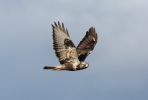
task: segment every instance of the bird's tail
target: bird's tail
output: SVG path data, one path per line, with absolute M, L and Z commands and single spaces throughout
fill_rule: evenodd
M 47 70 L 48 69 L 52 69 L 52 70 L 56 68 L 57 67 L 51 66 L 44 66 L 43 70 L 44 69 Z
M 45 67 L 42 69 L 48 70 L 46 69 L 53 70 L 59 70 L 57 71 L 63 70 L 63 67 L 59 65 L 60 66 L 43 66 Z

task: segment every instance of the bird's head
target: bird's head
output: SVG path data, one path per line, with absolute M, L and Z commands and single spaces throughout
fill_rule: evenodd
M 89 64 L 86 62 L 81 61 L 79 65 L 77 67 L 78 71 L 79 70 L 83 69 L 88 68 Z

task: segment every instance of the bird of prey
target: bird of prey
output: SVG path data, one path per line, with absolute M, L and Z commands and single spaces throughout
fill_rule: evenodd
M 55 66 L 44 66 L 44 69 L 49 69 L 56 70 L 60 71 L 61 70 L 75 71 L 80 70 L 87 68 L 88 68 L 89 64 L 86 62 L 83 61 L 86 59 L 86 58 L 91 52 L 94 48 L 97 42 L 98 37 L 96 32 L 95 29 L 96 28 L 91 27 L 84 37 L 80 42 L 77 47 L 74 44 L 70 38 L 69 34 L 67 29 L 64 28 L 64 23 L 60 24 L 59 20 L 57 24 L 55 21 L 53 26 L 52 24 L 53 36 L 53 48 L 55 51 L 55 53 L 61 65 Z

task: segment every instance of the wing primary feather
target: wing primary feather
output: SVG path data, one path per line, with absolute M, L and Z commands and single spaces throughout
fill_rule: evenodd
M 55 29 L 54 25 L 51 24 L 53 29 L 54 27 Z
M 67 29 L 66 28 L 66 32 L 69 37 L 70 37 Z
M 63 32 L 65 32 L 66 34 L 65 28 L 63 23 L 62 22 L 62 26 Z
M 60 29 L 61 31 L 62 29 L 62 28 L 59 21 L 58 20 L 58 25 Z
M 58 27 L 56 23 L 55 21 L 54 23 L 56 27 L 57 29 Z

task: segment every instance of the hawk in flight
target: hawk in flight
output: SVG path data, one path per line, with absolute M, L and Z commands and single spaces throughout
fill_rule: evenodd
M 70 38 L 69 34 L 67 29 L 64 28 L 64 23 L 60 24 L 59 20 L 58 23 L 56 23 L 54 22 L 55 25 L 52 25 L 53 35 L 53 47 L 55 51 L 55 53 L 61 65 L 55 66 L 44 66 L 44 69 L 61 70 L 75 71 L 80 70 L 87 68 L 88 68 L 89 64 L 86 62 L 83 61 L 86 59 L 86 58 L 91 52 L 94 48 L 97 42 L 98 37 L 96 32 L 95 29 L 96 28 L 91 27 L 86 33 L 85 37 L 81 40 L 78 46 L 76 47 Z

